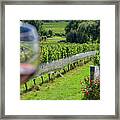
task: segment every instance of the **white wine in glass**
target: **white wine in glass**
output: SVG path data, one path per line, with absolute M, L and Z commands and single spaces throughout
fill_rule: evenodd
M 27 82 L 36 72 L 39 65 L 39 39 L 38 34 L 36 29 L 33 25 L 26 23 L 20 22 L 20 84 L 23 84 Z

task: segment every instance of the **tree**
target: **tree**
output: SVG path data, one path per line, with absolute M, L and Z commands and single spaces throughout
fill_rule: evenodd
M 41 34 L 43 35 L 41 36 L 48 36 L 48 32 L 44 30 L 43 30 Z
M 77 30 L 79 21 L 73 20 L 71 20 L 68 24 L 65 29 L 65 33 L 67 34 L 68 33 L 72 31 L 70 30 Z
M 99 41 L 100 39 L 100 21 L 98 20 L 87 20 L 82 22 L 79 24 L 79 25 L 77 30 L 81 37 L 81 38 L 85 39 L 85 42 L 92 42 L 92 43 L 97 40 Z
M 78 36 L 76 31 L 75 30 L 71 30 L 71 31 L 67 33 L 66 37 L 66 41 L 69 42 L 73 43 L 72 42 L 78 43 L 79 42 L 77 38 Z
M 93 43 L 94 41 L 99 43 L 100 41 L 100 21 L 98 20 L 82 20 L 80 21 L 70 21 L 68 25 L 67 25 L 65 29 L 66 33 L 66 38 L 68 42 L 84 43 L 89 43 L 89 42 Z
M 48 32 L 49 37 L 52 37 L 53 35 L 53 31 L 49 29 Z

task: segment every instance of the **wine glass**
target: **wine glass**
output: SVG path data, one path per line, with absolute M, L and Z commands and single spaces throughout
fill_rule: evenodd
M 36 73 L 39 63 L 39 37 L 36 29 L 33 25 L 26 23 L 20 22 L 20 84 L 26 84 L 27 81 Z

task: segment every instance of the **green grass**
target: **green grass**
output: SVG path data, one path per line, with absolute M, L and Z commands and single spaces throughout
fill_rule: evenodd
M 66 38 L 65 37 L 61 37 L 55 36 L 56 37 L 47 38 L 47 40 L 45 41 L 41 41 L 41 43 L 57 43 L 62 40 L 64 40 L 65 42 Z
M 53 33 L 64 33 L 65 31 L 64 30 L 66 26 L 68 23 L 69 22 L 60 21 L 62 22 L 51 22 L 47 23 L 49 22 L 45 22 L 43 23 L 43 27 L 45 30 L 49 30 L 49 29 L 53 31 Z
M 82 92 L 80 90 L 80 81 L 81 81 L 85 78 L 83 77 L 89 76 L 89 68 L 90 64 L 86 64 L 86 65 L 80 67 L 76 67 L 76 68 L 70 71 L 65 74 L 64 73 L 64 77 L 60 77 L 55 79 L 52 81 L 48 83 L 44 83 L 42 86 L 39 86 L 40 91 L 32 91 L 25 93 L 22 95 L 21 94 L 21 99 L 24 100 L 81 100 L 82 98 Z M 39 82 L 40 83 L 40 79 L 36 81 L 38 85 Z M 47 75 L 46 76 L 45 74 L 44 79 L 47 79 Z M 31 80 L 31 84 L 30 82 L 29 85 L 32 84 L 33 84 Z

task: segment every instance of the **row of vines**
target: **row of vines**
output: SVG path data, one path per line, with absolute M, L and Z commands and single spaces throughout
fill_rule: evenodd
M 67 44 L 63 43 L 65 44 L 60 43 L 56 44 L 52 44 L 48 43 L 50 44 L 45 44 L 41 45 L 41 63 L 45 63 L 54 61 L 55 60 L 64 59 L 62 58 L 71 57 L 73 55 L 74 55 L 85 52 L 90 51 L 99 50 L 99 44 L 75 44 L 65 43 Z
M 61 59 L 66 59 L 64 58 L 70 57 L 77 54 L 86 52 L 91 51 L 95 51 L 95 50 L 99 51 L 99 44 L 95 43 L 97 44 L 79 44 L 73 43 L 75 44 L 67 43 L 59 43 L 55 44 L 47 43 L 42 43 L 44 44 L 40 44 L 40 62 L 42 63 L 46 63 Z M 21 45 L 20 60 L 22 62 L 23 62 L 31 58 L 33 54 L 33 52 L 31 48 L 26 46 L 27 45 Z

